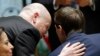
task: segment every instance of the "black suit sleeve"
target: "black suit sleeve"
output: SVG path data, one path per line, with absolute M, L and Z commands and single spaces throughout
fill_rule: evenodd
M 36 31 L 28 29 L 29 30 L 27 30 L 22 33 L 17 37 L 16 38 L 14 45 L 15 49 L 14 47 L 14 56 L 33 56 L 34 54 L 34 50 L 40 38 L 40 36 Z

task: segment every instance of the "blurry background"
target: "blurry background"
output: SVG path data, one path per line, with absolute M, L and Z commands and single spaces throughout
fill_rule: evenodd
M 7 16 L 18 15 L 18 14 L 23 7 L 24 6 L 28 4 L 32 3 L 32 0 L 0 0 L 0 17 L 5 16 L 6 17 Z

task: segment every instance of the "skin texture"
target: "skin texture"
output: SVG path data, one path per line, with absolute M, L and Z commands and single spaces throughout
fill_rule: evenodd
M 24 18 L 22 19 L 24 19 L 30 23 L 32 26 L 33 24 L 33 28 L 34 27 L 39 31 L 41 35 L 45 34 L 49 28 L 51 24 L 51 16 L 47 9 L 41 4 L 37 3 L 32 3 L 34 4 L 29 5 L 24 8 L 23 9 L 19 15 L 20 16 Z
M 5 32 L 2 32 L 0 38 L 0 56 L 12 56 L 12 51 L 13 47 L 9 41 L 7 36 Z
M 64 46 L 64 48 L 62 49 L 61 53 L 58 56 L 82 56 L 85 52 L 81 52 L 87 48 L 83 47 L 84 46 L 84 44 L 82 44 L 79 42 L 73 44 L 71 46 L 70 43 L 66 44 L 66 46 Z M 83 47 L 83 48 L 82 47 Z

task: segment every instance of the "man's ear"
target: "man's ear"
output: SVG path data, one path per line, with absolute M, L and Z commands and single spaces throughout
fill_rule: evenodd
M 32 17 L 33 23 L 36 23 L 37 18 L 38 20 L 39 14 L 38 12 L 37 12 L 35 12 Z
M 60 25 L 55 25 L 55 28 L 58 29 L 62 29 L 62 26 Z
M 34 14 L 34 18 L 35 18 L 39 17 L 39 13 L 37 12 L 35 13 Z
M 62 29 L 62 26 L 60 25 L 57 26 L 61 29 Z

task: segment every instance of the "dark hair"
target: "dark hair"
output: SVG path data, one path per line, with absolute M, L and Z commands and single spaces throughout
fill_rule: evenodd
M 82 32 L 85 26 L 85 20 L 83 14 L 80 10 L 69 7 L 64 7 L 60 9 L 55 13 L 55 18 L 54 18 L 56 26 L 61 25 L 65 32 L 68 33 L 72 30 L 78 30 L 82 29 Z

